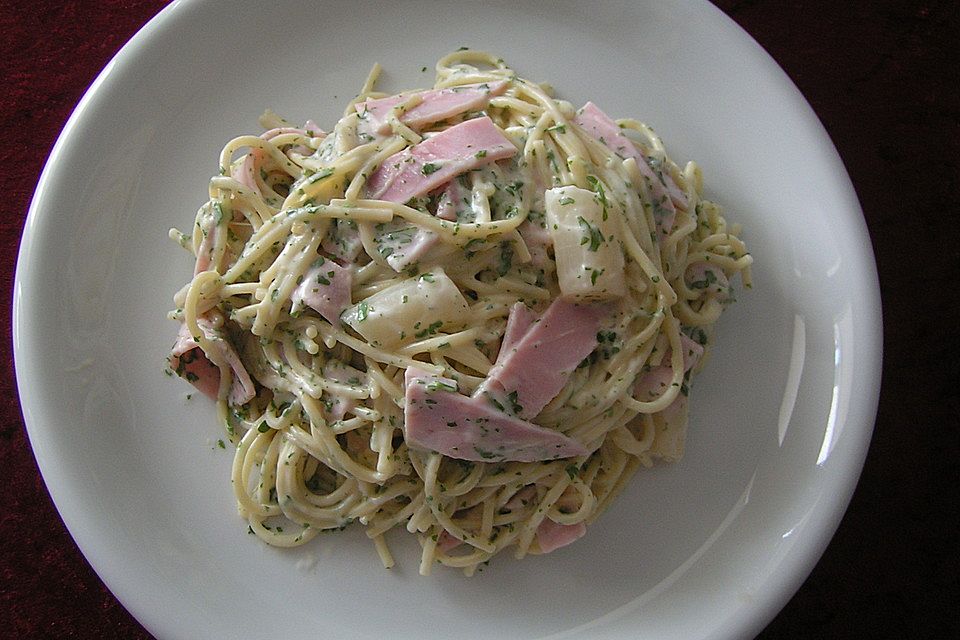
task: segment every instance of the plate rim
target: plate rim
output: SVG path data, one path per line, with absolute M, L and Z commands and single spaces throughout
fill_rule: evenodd
M 703 2 L 755 45 L 795 91 L 811 114 L 842 172 L 840 180 L 852 201 L 853 224 L 858 225 L 857 234 L 866 241 L 862 253 L 853 260 L 873 278 L 856 291 L 861 307 L 873 310 L 873 325 L 864 329 L 856 344 L 867 354 L 857 359 L 869 361 L 857 386 L 864 391 L 856 393 L 853 401 L 864 417 L 856 433 L 845 432 L 848 459 L 842 466 L 841 478 L 831 487 L 838 489 L 829 504 L 818 506 L 822 523 L 815 536 L 798 545 L 784 560 L 791 568 L 766 585 L 774 588 L 756 606 L 744 606 L 754 611 L 733 612 L 731 617 L 737 617 L 726 630 L 739 634 L 757 633 L 775 617 L 813 570 L 838 528 L 856 488 L 871 441 L 878 409 L 883 356 L 882 303 L 875 257 L 863 213 L 854 188 L 835 146 L 812 108 L 780 66 L 756 41 L 753 37 L 716 6 Z M 51 425 L 40 425 L 31 399 L 35 395 L 27 383 L 33 369 L 24 336 L 28 319 L 25 315 L 24 280 L 30 276 L 25 267 L 30 261 L 43 216 L 44 194 L 57 172 L 57 162 L 96 97 L 118 68 L 135 61 L 142 45 L 187 8 L 199 4 L 201 0 L 178 0 L 166 6 L 137 31 L 112 58 L 89 86 L 66 122 L 44 164 L 25 219 L 17 256 L 13 286 L 12 333 L 15 375 L 21 408 L 32 452 L 57 511 L 84 557 L 111 592 L 136 619 L 154 634 L 163 629 L 147 623 L 159 619 L 150 614 L 142 598 L 116 586 L 118 579 L 92 558 L 101 555 L 94 550 L 93 542 L 75 534 L 78 527 L 61 507 L 62 489 L 50 481 L 49 463 L 41 459 L 46 449 L 37 438 Z

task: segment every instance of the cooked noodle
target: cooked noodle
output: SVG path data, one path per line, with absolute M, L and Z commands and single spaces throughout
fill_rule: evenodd
M 394 562 L 383 536 L 393 528 L 406 528 L 422 545 L 421 573 L 427 574 L 436 561 L 468 573 L 508 546 L 517 558 L 544 551 L 546 530 L 567 532 L 568 544 L 602 513 L 639 466 L 678 459 L 683 454 L 690 375 L 701 366 L 700 347 L 710 349 L 715 321 L 732 297 L 730 281 L 737 273 L 749 288 L 751 259 L 734 225 L 727 224 L 718 205 L 702 198 L 701 170 L 692 162 L 679 169 L 650 128 L 634 119 L 617 121 L 633 148 L 621 148 L 599 133 L 605 121 L 552 96 L 547 87 L 522 79 L 497 58 L 478 51 L 458 51 L 438 61 L 435 89 L 467 87 L 464 92 L 488 91 L 480 105 L 435 122 L 415 124 L 407 116 L 434 94 L 406 93 L 375 122 L 367 106 L 385 95 L 373 91 L 379 66 L 329 134 L 312 123 L 296 128 L 269 112 L 261 118 L 268 134 L 240 136 L 227 144 L 191 234 L 170 233 L 197 257 L 196 276 L 176 295 L 174 317 L 184 328 L 170 366 L 217 398 L 218 416 L 237 446 L 231 478 L 241 514 L 259 539 L 276 546 L 302 545 L 323 531 L 361 523 L 387 568 Z M 461 459 L 412 445 L 405 429 L 405 373 L 408 368 L 467 395 L 477 393 L 496 366 L 508 320 L 517 301 L 538 314 L 562 297 L 605 309 L 592 351 L 570 373 L 558 394 L 529 422 L 564 435 L 587 452 L 580 456 L 519 461 L 480 451 L 481 459 Z M 457 125 L 486 115 L 515 147 L 511 157 L 459 172 L 445 186 L 401 203 L 370 197 L 384 164 Z M 577 218 L 584 238 L 561 250 L 554 214 L 586 191 L 601 219 Z M 408 311 L 383 305 L 449 283 L 456 289 L 439 295 L 463 296 L 466 312 L 440 308 L 434 318 L 420 300 Z M 348 282 L 348 307 L 331 316 L 304 295 L 304 280 Z M 388 322 L 371 334 L 361 322 Z M 428 162 L 420 173 L 439 170 Z

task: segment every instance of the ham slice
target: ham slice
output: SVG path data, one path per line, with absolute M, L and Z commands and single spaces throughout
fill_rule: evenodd
M 375 242 L 381 254 L 394 271 L 400 273 L 422 260 L 439 241 L 439 236 L 432 231 L 409 224 L 402 220 L 396 220 L 390 223 L 376 225 Z M 457 180 L 453 179 L 439 189 L 437 197 L 436 216 L 447 221 L 457 222 L 457 209 L 462 206 L 462 190 Z
M 647 179 L 654 205 L 654 219 L 659 233 L 665 237 L 672 229 L 676 214 L 675 205 L 685 209 L 687 205 L 686 197 L 667 173 L 655 174 L 650 166 L 649 161 L 626 136 L 622 134 L 618 125 L 592 102 L 587 102 L 577 115 L 574 121 L 587 132 L 621 157 L 635 159 L 641 174 Z
M 651 455 L 671 461 L 675 461 L 681 457 L 684 449 L 688 404 L 687 396 L 681 391 L 673 401 L 658 414 L 662 423 L 656 430 L 654 440 L 649 451 Z M 672 352 L 668 350 L 663 359 L 664 364 L 654 367 L 638 378 L 634 386 L 634 397 L 640 401 L 652 401 L 662 396 L 673 382 L 673 370 L 669 363 L 671 359 Z M 683 354 L 684 370 L 689 371 L 698 363 L 703 354 L 703 346 L 681 333 L 681 341 Z
M 509 85 L 506 81 L 467 85 L 398 95 L 375 99 L 370 99 L 355 106 L 361 118 L 369 118 L 377 133 L 386 134 L 390 132 L 390 126 L 386 121 L 388 115 L 395 106 L 414 96 L 421 97 L 421 102 L 398 116 L 401 122 L 414 129 L 419 130 L 427 126 L 467 112 L 485 108 L 490 97 L 502 94 Z
M 203 353 L 185 325 L 181 325 L 176 342 L 168 359 L 170 368 L 180 376 L 188 381 L 200 391 L 212 399 L 216 399 L 218 395 L 220 370 Z
M 514 350 L 515 346 L 527 332 L 531 326 L 537 319 L 537 315 L 522 302 L 518 302 L 513 305 L 510 311 L 502 339 L 495 365 L 500 363 L 504 360 L 506 356 Z
M 195 275 L 208 270 L 219 270 L 219 265 L 213 263 L 211 258 L 221 227 L 218 217 L 224 215 L 221 208 L 217 205 L 204 206 L 204 212 L 197 224 L 197 232 L 202 233 L 202 239 L 197 249 L 197 253 L 194 273 Z
M 584 536 L 586 532 L 586 525 L 582 522 L 571 525 L 563 525 L 546 518 L 539 525 L 536 532 L 536 537 L 540 552 L 545 554 L 570 544 Z M 442 552 L 447 553 L 461 545 L 462 541 L 444 529 L 438 536 L 437 549 Z M 536 495 L 535 489 L 531 486 L 527 486 L 504 506 L 509 509 L 519 508 Z
M 680 337 L 685 372 L 690 370 L 698 363 L 702 356 L 705 348 L 700 343 L 693 340 L 681 332 Z
M 443 189 L 439 196 L 437 205 L 436 216 L 442 219 L 455 222 L 458 219 L 457 214 L 457 210 L 461 204 L 462 192 L 457 180 L 451 180 Z
M 548 553 L 562 547 L 567 546 L 585 535 L 586 531 L 586 525 L 582 522 L 571 525 L 565 525 L 556 523 L 548 518 L 545 518 L 538 527 L 536 533 L 536 539 L 542 553 Z
M 610 311 L 606 305 L 575 304 L 561 298 L 554 301 L 539 320 L 531 323 L 521 338 L 511 344 L 506 354 L 498 356 L 497 362 L 473 395 L 486 398 L 490 403 L 525 419 L 533 418 L 561 391 L 569 376 L 581 362 L 598 344 L 596 336 L 601 320 Z
M 405 389 L 404 426 L 406 443 L 412 448 L 435 451 L 452 458 L 482 462 L 516 461 L 531 462 L 585 455 L 587 451 L 580 443 L 557 431 L 538 426 L 502 412 L 481 399 L 460 394 L 454 380 L 433 375 L 412 367 L 405 372 Z
M 527 485 L 518 491 L 505 503 L 504 507 L 511 511 L 521 509 L 526 506 L 537 497 L 537 491 L 535 486 L 531 485 Z
M 349 220 L 334 220 L 321 243 L 322 250 L 345 264 L 353 263 L 363 249 L 361 237 L 356 222 Z
M 204 394 L 215 400 L 218 396 L 220 377 L 220 370 L 206 355 L 190 333 L 189 328 L 182 324 L 176 342 L 168 359 L 170 368 L 180 376 L 186 379 Z M 228 364 L 233 373 L 233 378 L 229 395 L 230 404 L 239 405 L 247 403 L 256 395 L 254 384 L 232 345 L 226 340 L 210 320 L 200 317 L 198 323 L 206 338 L 212 342 L 220 358 Z
M 239 165 L 235 165 L 231 170 L 231 177 L 255 192 L 260 193 L 255 176 L 255 171 L 264 158 L 264 152 L 259 149 L 252 149 Z M 319 127 L 312 120 L 308 120 L 304 128 L 283 127 L 270 129 L 258 136 L 264 140 L 269 140 L 280 135 L 293 133 L 315 137 L 320 137 L 325 135 Z M 297 150 L 304 154 L 309 154 L 312 150 L 302 147 Z
M 550 258 L 547 250 L 552 244 L 552 237 L 549 231 L 543 223 L 533 222 L 528 218 L 519 226 L 518 230 L 531 255 L 531 265 L 542 268 L 547 264 Z
M 368 179 L 366 185 L 368 197 L 398 203 L 405 203 L 412 198 L 422 196 L 440 187 L 458 175 L 496 161 L 512 157 L 518 151 L 513 144 L 488 117 L 480 117 L 462 123 L 445 130 L 387 158 Z
M 291 310 L 293 314 L 305 304 L 316 311 L 334 326 L 339 326 L 341 313 L 351 304 L 352 273 L 349 269 L 340 266 L 331 260 L 319 257 L 305 273 L 301 282 L 291 294 Z
M 437 544 L 437 549 L 445 553 L 448 552 L 462 544 L 462 541 L 451 534 L 446 530 L 443 530 L 438 537 Z
M 634 388 L 634 397 L 641 402 L 648 402 L 656 399 L 663 395 L 671 384 L 673 379 L 672 367 L 666 365 L 659 365 L 653 367 L 637 379 Z
M 671 364 L 672 353 L 669 349 L 664 355 L 660 365 L 653 367 L 637 379 L 634 388 L 634 396 L 637 400 L 645 402 L 654 400 L 662 395 L 673 382 L 673 370 Z M 704 349 L 702 345 L 681 333 L 680 338 L 685 372 L 691 370 L 699 361 L 703 355 Z M 672 403 L 675 404 L 681 400 L 681 395 Z
M 360 385 L 366 383 L 366 374 L 335 359 L 330 359 L 323 365 L 322 370 L 323 377 L 340 384 L 347 385 Z M 334 395 L 329 404 L 325 406 L 328 419 L 332 422 L 343 419 L 346 413 L 353 410 L 357 405 L 357 399 L 344 397 Z

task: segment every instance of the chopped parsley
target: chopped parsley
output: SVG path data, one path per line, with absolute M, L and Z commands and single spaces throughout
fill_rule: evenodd
M 513 196 L 520 197 L 520 191 L 524 184 L 522 181 L 516 181 L 507 185 L 504 189 Z
M 498 454 L 483 449 L 479 447 L 475 446 L 474 447 L 475 452 L 483 459 L 494 459 L 500 456 L 496 455 Z
M 523 407 L 518 402 L 518 398 L 517 391 L 515 390 L 510 392 L 507 396 L 507 400 L 509 401 L 511 410 L 515 415 L 519 415 L 523 411 Z
M 334 170 L 331 166 L 323 169 L 318 172 L 313 174 L 308 178 L 307 183 L 314 183 L 329 177 L 334 174 Z
M 435 380 L 426 384 L 426 390 L 429 392 L 435 392 L 441 390 L 451 392 L 456 392 L 457 388 L 453 385 L 439 380 Z M 456 426 L 456 422 L 452 425 L 448 424 L 450 426 Z
M 487 394 L 487 396 L 491 403 L 500 411 L 505 412 L 505 408 L 504 405 L 491 395 Z
M 591 188 L 597 195 L 596 197 L 602 206 L 603 210 L 602 219 L 607 221 L 608 217 L 608 203 L 603 185 L 603 184 L 599 179 L 589 174 L 586 179 Z
M 500 254 L 497 268 L 497 272 L 501 277 L 506 275 L 511 270 L 514 254 L 514 250 L 511 242 L 502 242 L 500 246 Z
M 704 279 L 691 283 L 691 288 L 696 289 L 705 289 L 709 287 L 717 282 L 717 278 L 715 274 L 712 270 L 706 270 L 704 273 Z
M 439 320 L 432 323 L 427 327 L 416 333 L 415 336 L 417 338 L 421 338 L 425 337 L 429 335 L 431 336 L 435 335 L 442 325 L 443 321 Z M 420 326 L 418 322 L 416 326 Z
M 580 244 L 583 245 L 589 243 L 588 251 L 596 252 L 599 248 L 603 240 L 603 237 L 598 227 L 590 223 L 581 216 L 577 216 L 577 220 L 584 232 L 584 236 L 581 240 Z

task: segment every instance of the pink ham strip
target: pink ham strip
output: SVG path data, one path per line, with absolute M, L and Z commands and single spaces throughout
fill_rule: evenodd
M 526 333 L 537 318 L 536 314 L 532 311 L 522 302 L 518 302 L 513 305 L 510 311 L 495 364 L 500 364 L 513 349 Z
M 590 112 L 592 116 L 599 116 L 599 119 L 607 122 L 613 125 L 612 134 L 619 135 L 630 145 L 627 148 L 635 151 L 639 156 L 633 156 L 638 162 L 642 159 L 649 165 L 649 157 L 644 154 L 624 136 L 620 132 L 619 126 L 592 102 L 588 102 L 583 109 Z M 660 179 L 666 188 L 674 205 L 681 209 L 686 210 L 688 202 L 686 195 L 677 185 L 669 173 L 663 173 Z
M 673 370 L 671 365 L 672 351 L 668 350 L 663 357 L 662 364 L 654 367 L 639 377 L 634 387 L 634 396 L 638 401 L 647 402 L 653 400 L 661 396 L 673 382 Z M 685 372 L 691 370 L 702 358 L 704 347 L 681 332 L 680 339 Z M 675 405 L 684 396 L 680 395 L 674 402 Z
M 504 506 L 507 509 L 513 511 L 524 507 L 535 498 L 537 493 L 536 488 L 532 485 L 528 485 L 516 492 Z
M 351 303 L 352 274 L 349 269 L 340 266 L 331 260 L 320 257 L 314 265 L 307 270 L 302 281 L 291 295 L 292 308 L 299 308 L 301 304 L 305 304 L 316 311 L 334 326 L 339 326 L 340 315 Z
M 263 154 L 259 149 L 252 149 L 247 155 L 240 165 L 234 165 L 231 169 L 231 176 L 233 179 L 259 194 L 260 191 L 255 178 L 256 165 L 262 160 Z
M 211 269 L 219 269 L 219 265 L 212 265 L 211 255 L 216 242 L 217 235 L 220 228 L 213 215 L 204 214 L 197 230 L 203 236 L 197 251 L 196 261 L 194 275 L 198 274 Z
M 391 130 L 386 120 L 392 108 L 415 95 L 420 96 L 422 101 L 399 116 L 400 121 L 410 127 L 418 130 L 428 125 L 436 123 L 469 111 L 474 111 L 485 108 L 490 97 L 502 94 L 509 85 L 506 81 L 476 84 L 406 94 L 402 94 L 376 99 L 370 99 L 356 106 L 358 114 L 372 118 L 372 124 L 379 133 L 386 134 Z
M 405 371 L 405 441 L 411 448 L 435 451 L 452 458 L 482 462 L 509 461 L 532 462 L 584 455 L 588 452 L 581 444 L 559 432 L 536 425 L 498 411 L 485 401 L 457 393 L 455 382 L 411 367 Z
M 436 233 L 422 228 L 417 228 L 410 243 L 402 247 L 403 251 L 396 251 L 386 257 L 387 263 L 398 273 L 417 263 L 438 243 L 439 239 Z M 455 178 L 441 188 L 437 204 L 436 216 L 454 223 L 457 219 L 456 211 L 461 192 L 458 182 Z
M 649 402 L 658 398 L 666 392 L 667 388 L 671 385 L 673 377 L 672 368 L 666 365 L 659 365 L 654 367 L 639 377 L 634 387 L 634 397 L 641 402 Z
M 321 242 L 322 249 L 328 254 L 336 258 L 345 264 L 354 262 L 363 249 L 359 231 L 355 224 L 351 225 L 347 220 L 335 220 L 327 234 Z
M 437 544 L 437 548 L 444 553 L 448 552 L 462 544 L 462 541 L 451 534 L 446 530 L 443 530 L 438 537 Z
M 457 218 L 456 212 L 462 197 L 462 192 L 457 180 L 451 180 L 443 189 L 439 197 L 437 207 L 436 216 L 442 219 L 455 222 Z
M 536 533 L 536 539 L 542 553 L 549 553 L 557 549 L 568 545 L 572 543 L 585 535 L 586 531 L 586 525 L 582 522 L 571 525 L 565 525 L 556 523 L 548 518 L 545 518 L 538 527 Z
M 626 136 L 622 134 L 618 125 L 592 102 L 587 102 L 574 119 L 576 123 L 606 146 L 623 157 L 635 159 L 641 174 L 648 180 L 654 201 L 659 203 L 659 207 L 655 208 L 655 221 L 662 236 L 668 234 L 672 229 L 676 213 L 675 204 L 685 210 L 687 203 L 686 198 L 668 174 L 664 172 L 662 180 L 653 171 L 648 164 L 648 160 Z
M 197 389 L 212 399 L 216 399 L 218 395 L 220 370 L 203 353 L 185 325 L 182 324 L 169 358 L 169 365 L 171 369 L 194 385 Z
M 491 368 L 485 381 L 477 389 L 473 397 L 485 397 L 490 401 L 511 409 L 504 401 L 509 394 L 517 393 L 510 405 L 517 405 L 517 416 L 527 419 L 534 417 L 561 391 L 569 376 L 586 356 L 595 349 L 600 321 L 610 311 L 606 305 L 581 305 L 557 298 L 539 321 L 532 323 L 521 339 L 511 346 L 510 351 Z
M 324 377 L 340 384 L 349 385 L 352 378 L 362 382 L 366 378 L 365 374 L 356 369 L 337 360 L 330 359 L 322 366 L 322 373 Z M 347 412 L 357 407 L 357 400 L 353 398 L 339 397 L 334 397 L 327 412 L 330 421 L 341 420 Z
M 220 369 L 210 361 L 194 339 L 186 325 L 181 325 L 176 342 L 169 357 L 169 365 L 172 370 L 189 381 L 200 391 L 214 400 L 218 397 L 220 377 Z M 230 404 L 241 405 L 250 401 L 256 394 L 254 384 L 233 347 L 221 335 L 211 322 L 205 318 L 198 318 L 198 324 L 207 339 L 211 340 L 219 355 L 231 368 L 233 376 L 229 397 Z
M 681 332 L 680 339 L 685 372 L 690 370 L 698 363 L 702 356 L 704 351 L 704 346 L 693 340 Z
M 552 245 L 552 238 L 549 231 L 546 227 L 539 223 L 532 222 L 528 219 L 519 226 L 518 230 L 531 255 L 531 262 L 534 266 L 543 267 L 550 259 L 547 249 Z
M 366 182 L 367 197 L 399 203 L 405 203 L 414 197 L 418 197 L 436 189 L 458 175 L 496 161 L 512 157 L 518 151 L 513 144 L 488 117 L 479 117 L 454 126 L 424 140 L 418 144 L 388 157 Z
M 243 163 L 238 167 L 234 167 L 231 171 L 231 177 L 254 191 L 260 193 L 255 176 L 255 171 L 265 155 L 258 149 L 252 149 L 244 159 Z M 312 120 L 308 120 L 303 129 L 290 127 L 284 127 L 274 128 L 266 131 L 259 136 L 262 140 L 269 140 L 281 134 L 295 133 L 320 137 L 324 135 L 321 129 Z M 305 154 L 311 153 L 309 149 L 304 148 L 300 151 Z

